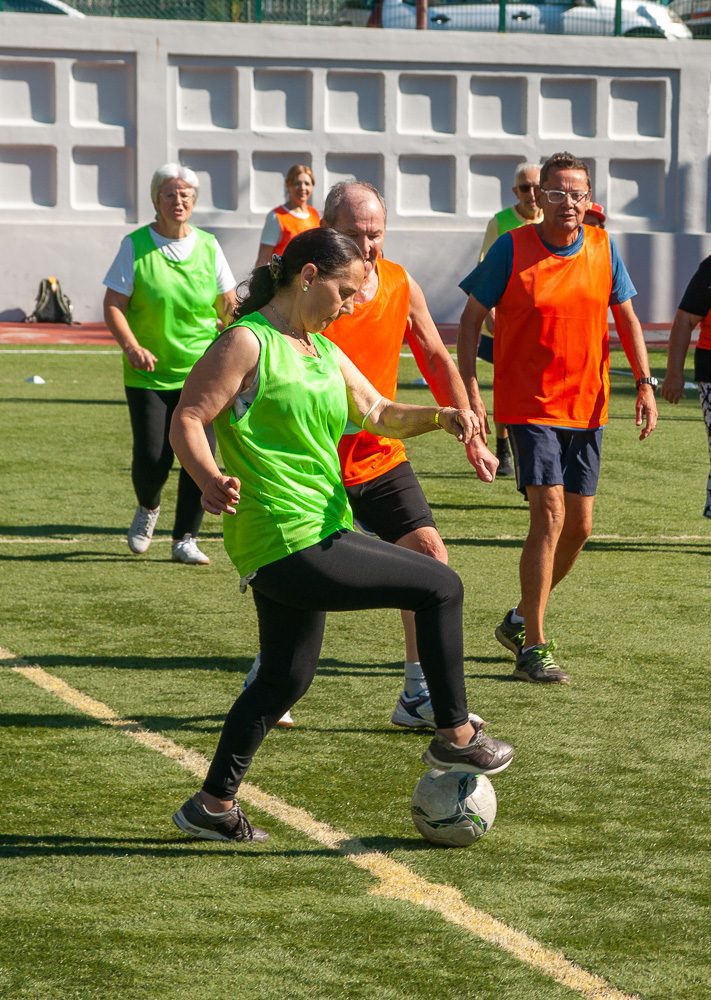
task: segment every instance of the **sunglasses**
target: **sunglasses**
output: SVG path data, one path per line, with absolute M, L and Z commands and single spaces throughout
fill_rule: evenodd
M 517 185 L 518 190 L 525 193 L 529 192 L 534 189 L 538 185 L 531 183 L 525 183 Z

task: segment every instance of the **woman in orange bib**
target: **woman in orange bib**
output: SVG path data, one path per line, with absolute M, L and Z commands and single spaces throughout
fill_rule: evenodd
M 281 255 L 292 238 L 302 232 L 319 227 L 320 223 L 319 213 L 308 203 L 315 185 L 313 172 L 309 166 L 302 164 L 294 164 L 289 169 L 285 178 L 287 197 L 286 203 L 273 209 L 267 216 L 261 236 L 256 268 L 270 262 L 272 254 Z

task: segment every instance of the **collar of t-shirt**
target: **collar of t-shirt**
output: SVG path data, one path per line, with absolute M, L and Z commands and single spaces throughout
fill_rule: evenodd
M 584 238 L 584 230 L 583 226 L 579 226 L 577 235 L 575 241 L 571 244 L 562 247 L 556 246 L 545 241 L 539 236 L 544 247 L 555 255 L 564 257 L 571 256 L 580 250 L 583 244 Z

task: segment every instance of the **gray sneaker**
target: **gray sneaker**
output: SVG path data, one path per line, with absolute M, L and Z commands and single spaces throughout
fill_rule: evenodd
M 207 812 L 198 795 L 187 801 L 172 817 L 174 822 L 179 829 L 190 836 L 211 840 L 238 841 L 266 841 L 269 835 L 265 830 L 252 826 L 236 801 L 231 809 L 225 815 L 217 817 Z
M 154 509 L 150 509 L 139 505 L 136 510 L 133 520 L 128 530 L 127 540 L 130 550 L 138 555 L 146 552 L 151 543 L 155 527 L 160 511 L 160 506 Z
M 524 653 L 518 653 L 515 669 L 512 676 L 516 679 L 536 683 L 551 683 L 566 684 L 570 683 L 570 678 L 555 662 L 552 653 L 555 648 L 555 643 L 552 639 L 550 642 L 533 646 Z
M 524 645 L 525 637 L 525 627 L 523 623 L 514 623 L 512 620 L 512 614 L 515 609 L 511 609 L 506 615 L 502 622 L 495 630 L 495 636 L 499 642 L 517 656 L 520 652 Z
M 484 723 L 474 723 L 475 737 L 467 747 L 457 747 L 440 734 L 436 734 L 422 757 L 423 762 L 432 768 L 444 771 L 451 770 L 490 776 L 504 771 L 512 761 L 514 754 L 512 746 L 505 742 L 488 737 L 483 732 Z

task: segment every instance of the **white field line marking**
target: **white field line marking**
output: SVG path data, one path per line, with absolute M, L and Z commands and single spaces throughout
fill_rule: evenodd
M 125 539 L 124 535 L 108 538 L 100 532 L 92 533 L 87 532 L 79 538 L 75 537 L 35 536 L 0 536 L 0 544 L 29 544 L 74 545 L 93 539 L 103 539 L 108 542 L 119 542 L 125 546 Z M 616 541 L 633 543 L 678 541 L 705 542 L 711 541 L 711 533 L 704 535 L 640 535 L 630 536 L 618 534 L 591 534 L 589 541 Z M 496 535 L 476 535 L 475 539 L 481 541 L 524 541 L 523 536 L 511 534 L 498 534 Z M 200 544 L 222 542 L 222 536 L 200 536 Z M 172 543 L 172 539 L 168 537 L 154 537 L 152 545 Z
M 636 996 L 624 993 L 569 960 L 565 956 L 467 903 L 455 887 L 426 880 L 405 865 L 380 852 L 367 849 L 363 843 L 346 832 L 319 821 L 304 810 L 293 806 L 245 781 L 240 788 L 240 799 L 346 858 L 358 867 L 370 873 L 378 882 L 369 891 L 374 895 L 421 905 L 472 935 L 509 953 L 522 962 L 589 1000 L 639 1000 Z M 77 710 L 122 732 L 144 746 L 173 760 L 200 779 L 204 777 L 210 762 L 199 753 L 183 747 L 166 737 L 143 728 L 135 721 L 121 718 L 108 706 L 75 689 L 38 666 L 29 664 L 0 646 L 0 660 L 13 661 L 12 670 Z
M 71 354 L 116 356 L 122 353 L 119 349 L 101 349 L 97 350 L 73 348 L 68 344 L 66 350 L 38 348 L 26 349 L 11 349 L 0 346 L 0 353 L 11 355 L 64 355 Z

